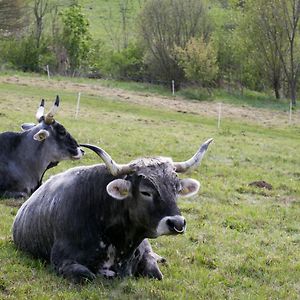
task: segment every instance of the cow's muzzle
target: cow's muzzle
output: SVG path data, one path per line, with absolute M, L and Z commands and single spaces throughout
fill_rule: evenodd
M 82 158 L 85 152 L 84 153 L 84 149 L 83 151 L 80 147 L 77 147 L 77 154 L 73 156 L 72 155 L 72 159 L 78 159 Z
M 156 229 L 157 236 L 164 235 L 178 234 L 182 234 L 185 232 L 186 228 L 186 223 L 185 218 L 179 215 L 174 215 L 176 216 L 169 216 L 165 217 L 161 220 L 160 221 Z

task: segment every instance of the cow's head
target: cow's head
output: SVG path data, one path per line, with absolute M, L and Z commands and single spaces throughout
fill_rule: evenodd
M 153 238 L 163 235 L 176 234 L 184 233 L 186 228 L 186 220 L 182 217 L 176 202 L 178 196 L 189 197 L 196 194 L 200 187 L 200 183 L 194 179 L 180 179 L 176 174 L 185 172 L 199 165 L 212 139 L 210 139 L 203 144 L 192 158 L 184 162 L 173 162 L 171 158 L 162 157 L 154 158 L 143 158 L 133 161 L 126 165 L 118 165 L 112 159 L 104 150 L 95 146 L 84 144 L 80 145 L 91 149 L 97 153 L 104 161 L 109 172 L 117 178 L 109 183 L 106 188 L 108 194 L 116 200 L 126 201 L 130 219 L 146 232 L 146 237 Z
M 83 156 L 84 152 L 79 146 L 77 142 L 64 127 L 53 118 L 58 109 L 59 105 L 59 97 L 57 96 L 53 106 L 49 112 L 44 116 L 44 100 L 43 98 L 36 114 L 36 118 L 39 124 L 30 123 L 26 123 L 21 126 L 22 130 L 27 132 L 30 137 L 44 149 L 45 149 L 49 160 L 55 162 L 67 159 L 79 159 Z

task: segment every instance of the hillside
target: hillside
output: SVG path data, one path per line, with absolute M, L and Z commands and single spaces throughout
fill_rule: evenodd
M 107 42 L 112 46 L 117 46 L 119 41 L 121 43 L 123 31 L 122 30 L 123 23 L 122 22 L 122 11 L 125 12 L 126 20 L 126 33 L 130 40 L 134 35 L 135 26 L 136 18 L 137 14 L 140 9 L 145 1 L 143 0 L 129 0 L 125 1 L 119 0 L 90 0 L 92 1 L 84 0 L 79 0 L 80 3 L 84 9 L 84 12 L 88 18 L 90 22 L 91 33 L 95 39 L 99 39 L 103 40 Z

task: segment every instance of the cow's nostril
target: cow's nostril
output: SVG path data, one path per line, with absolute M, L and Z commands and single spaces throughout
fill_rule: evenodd
M 174 223 L 170 220 L 172 219 L 167 219 L 166 223 L 171 229 L 174 225 Z
M 184 218 L 180 217 L 181 218 L 173 217 L 175 218 L 170 218 L 166 220 L 166 223 L 169 228 L 170 231 L 177 234 L 180 233 L 184 233 L 186 225 L 186 222 Z

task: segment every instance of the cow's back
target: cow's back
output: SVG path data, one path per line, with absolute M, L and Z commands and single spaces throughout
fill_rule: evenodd
M 97 167 L 93 166 L 89 167 L 77 167 L 54 176 L 48 180 L 36 191 L 32 195 L 20 208 L 15 218 L 13 226 L 13 238 L 17 247 L 38 257 L 49 259 L 52 246 L 55 240 L 66 237 L 67 238 L 75 232 L 80 230 L 79 226 L 83 221 L 80 219 L 87 213 L 83 210 L 89 208 L 88 202 L 90 198 L 84 188 L 91 189 L 91 182 L 98 172 L 96 168 L 100 169 L 104 167 L 99 165 Z M 78 230 L 73 227 L 78 226 Z
M 18 149 L 22 139 L 22 133 L 9 132 L 5 132 L 0 134 L 0 195 L 8 191 L 10 191 L 18 187 L 19 179 L 18 181 L 19 176 L 18 161 L 23 158 L 18 156 L 16 153 L 16 149 Z

